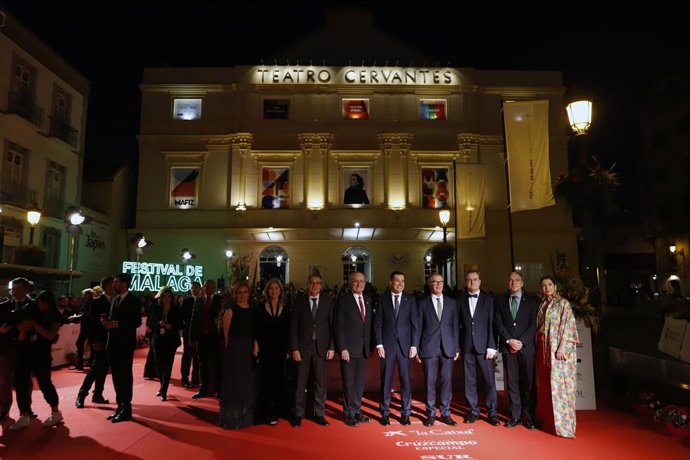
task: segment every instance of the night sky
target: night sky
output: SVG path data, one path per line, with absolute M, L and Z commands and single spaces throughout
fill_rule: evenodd
M 623 185 L 622 216 L 626 220 L 637 215 L 637 165 L 642 151 L 638 111 L 656 74 L 687 64 L 690 48 L 681 16 L 668 13 L 655 14 L 648 6 L 642 11 L 627 10 L 604 16 L 601 4 L 576 6 L 569 3 L 553 4 L 549 9 L 507 11 L 494 4 L 482 12 L 466 6 L 464 2 L 420 2 L 413 8 L 387 0 L 372 2 L 325 2 L 254 1 L 216 2 L 198 1 L 62 1 L 0 0 L 0 7 L 14 15 L 91 82 L 86 143 L 87 158 L 127 158 L 136 161 L 140 100 L 139 88 L 144 66 L 216 66 L 253 65 L 290 43 L 310 34 L 322 25 L 327 11 L 335 6 L 359 7 L 373 12 L 376 27 L 445 65 L 492 69 L 563 70 L 566 85 L 577 84 L 593 94 L 595 117 L 589 141 L 590 149 L 608 166 L 615 163 Z

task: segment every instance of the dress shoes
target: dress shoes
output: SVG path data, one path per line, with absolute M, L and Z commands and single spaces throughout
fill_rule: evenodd
M 457 422 L 451 418 L 451 416 L 447 415 L 449 416 L 444 416 L 440 417 L 440 421 L 450 426 L 456 426 L 457 424 Z
M 390 425 L 390 421 L 389 416 L 385 415 L 383 416 L 382 417 L 380 423 L 382 426 L 386 426 Z
M 520 424 L 520 420 L 518 419 L 512 419 L 506 422 L 505 422 L 504 426 L 507 428 L 512 428 Z
M 183 381 L 182 384 L 183 387 L 188 389 L 191 388 L 192 388 L 192 384 L 188 381 Z
M 499 426 L 500 424 L 498 417 L 495 415 L 493 415 L 488 417 L 488 423 L 493 426 Z
M 38 418 L 38 414 L 34 412 L 31 409 L 29 412 L 29 415 L 31 419 L 35 419 Z
M 75 404 L 75 407 L 78 408 L 84 408 L 85 404 L 85 399 L 86 395 L 82 394 L 78 394 Z
M 315 416 L 313 419 L 313 421 L 319 425 L 324 426 L 328 426 L 329 424 L 329 423 L 325 418 L 324 416 Z
M 196 393 L 192 396 L 192 399 L 198 399 L 206 397 L 208 397 L 208 394 L 205 392 L 200 391 Z
M 267 424 L 270 426 L 275 426 L 277 425 L 279 421 L 278 418 L 274 417 L 272 417 L 268 419 Z
M 156 393 L 156 397 L 160 397 L 161 395 L 161 391 L 159 391 Z
M 406 426 L 411 424 L 411 422 L 409 416 L 402 416 L 401 419 L 400 424 Z
M 472 414 L 470 414 L 465 418 L 464 423 L 469 424 L 475 423 L 478 419 L 479 418 L 478 415 Z
M 425 426 L 430 427 L 434 425 L 435 423 L 435 417 L 431 416 L 425 419 L 423 423 L 424 425 Z
M 353 427 L 357 427 L 359 426 L 359 422 L 357 421 L 356 417 L 352 416 L 353 417 L 347 417 L 345 421 L 345 424 L 348 426 Z
M 121 413 L 123 409 L 121 406 L 118 406 L 114 412 L 108 416 L 107 415 L 106 419 L 111 421 Z
M 159 396 L 161 401 L 167 401 L 167 394 L 162 394 Z
M 301 425 L 302 417 L 293 417 L 290 421 L 290 425 L 293 427 L 300 427 Z
M 91 403 L 100 404 L 108 404 L 111 402 L 107 399 L 106 399 L 101 395 L 94 395 L 91 400 L 93 402 Z
M 534 422 L 530 420 L 526 420 L 524 423 L 524 425 L 527 429 L 531 430 L 535 430 L 537 428 Z
M 132 420 L 132 416 L 131 407 L 127 406 L 129 407 L 123 407 L 121 411 L 110 421 L 113 423 L 117 423 L 126 421 L 130 421 Z
M 358 422 L 363 423 L 369 423 L 371 420 L 371 418 L 360 413 L 355 414 L 355 418 Z

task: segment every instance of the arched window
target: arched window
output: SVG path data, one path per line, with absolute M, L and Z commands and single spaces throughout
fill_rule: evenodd
M 288 276 L 289 272 L 288 268 L 289 260 L 287 252 L 282 247 L 276 246 L 269 246 L 261 252 L 259 259 L 260 283 L 262 288 L 264 286 L 265 282 L 272 278 L 279 278 L 284 284 L 289 282 Z
M 369 251 L 362 247 L 354 246 L 347 249 L 342 255 L 343 273 L 343 282 L 347 284 L 348 283 L 350 274 L 354 272 L 362 272 L 367 280 L 371 280 L 370 274 L 371 270 L 370 265 L 370 255 Z

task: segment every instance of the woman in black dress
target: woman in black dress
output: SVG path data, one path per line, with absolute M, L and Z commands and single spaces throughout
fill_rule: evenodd
M 160 381 L 160 388 L 157 394 L 162 401 L 166 401 L 175 353 L 181 343 L 180 336 L 180 330 L 182 326 L 182 315 L 179 305 L 175 302 L 172 290 L 168 286 L 163 286 L 156 295 L 156 302 L 151 309 L 151 314 L 148 318 L 147 325 L 152 337 L 151 344 L 153 350 L 157 371 Z
M 257 320 L 256 309 L 251 307 L 249 303 L 250 288 L 246 282 L 240 282 L 234 288 L 235 303 L 228 308 L 223 317 L 223 327 L 225 339 L 225 346 L 223 360 L 223 379 L 220 402 L 219 426 L 228 429 L 237 429 L 252 426 L 254 417 L 254 360 L 258 354 L 258 343 L 256 339 L 256 328 Z
M 284 289 L 280 279 L 272 278 L 266 284 L 264 292 L 264 301 L 259 304 L 258 308 L 259 326 L 258 324 L 259 364 L 262 381 L 260 403 L 268 424 L 272 426 L 277 425 L 279 417 L 284 411 L 285 377 L 288 352 L 288 329 L 289 325 L 287 304 L 285 304 Z

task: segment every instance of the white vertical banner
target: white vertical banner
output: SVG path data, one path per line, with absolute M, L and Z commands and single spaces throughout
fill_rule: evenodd
M 535 100 L 531 101 L 504 101 L 504 115 L 508 169 L 510 188 L 511 212 L 537 209 L 550 206 L 555 204 L 552 191 L 549 158 L 549 132 L 548 121 L 549 109 L 547 100 Z
M 577 329 L 579 340 L 577 347 L 577 389 L 576 410 L 596 410 L 595 379 L 594 381 L 593 359 L 591 333 L 591 328 L 587 327 L 583 320 L 577 320 Z

